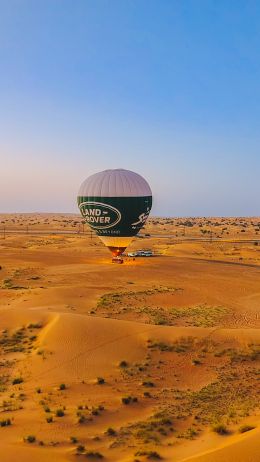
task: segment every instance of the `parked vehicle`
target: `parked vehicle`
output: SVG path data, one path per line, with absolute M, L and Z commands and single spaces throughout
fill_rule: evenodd
M 139 250 L 134 252 L 130 252 L 126 255 L 129 257 L 152 257 L 153 255 L 153 254 L 152 250 L 147 250 L 149 249 L 145 250 L 145 249 L 143 250 Z

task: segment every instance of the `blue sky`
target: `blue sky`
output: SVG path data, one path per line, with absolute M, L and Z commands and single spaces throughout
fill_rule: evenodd
M 126 168 L 141 173 L 149 182 L 154 194 L 153 214 L 167 216 L 260 215 L 259 197 L 260 135 L 260 2 L 247 0 L 181 0 L 0 0 L 0 212 L 52 211 L 57 212 L 76 212 L 75 198 L 79 185 L 88 175 L 107 168 Z

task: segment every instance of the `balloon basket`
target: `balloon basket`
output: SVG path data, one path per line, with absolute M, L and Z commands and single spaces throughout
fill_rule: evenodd
M 112 263 L 117 264 L 123 264 L 124 262 L 123 258 L 119 256 L 116 256 L 112 257 Z

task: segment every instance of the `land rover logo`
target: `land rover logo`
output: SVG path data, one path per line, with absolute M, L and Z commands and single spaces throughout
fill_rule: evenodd
M 88 224 L 95 229 L 105 229 L 114 227 L 121 219 L 121 213 L 114 207 L 110 205 L 99 202 L 89 201 L 81 203 L 79 207 L 83 216 Z

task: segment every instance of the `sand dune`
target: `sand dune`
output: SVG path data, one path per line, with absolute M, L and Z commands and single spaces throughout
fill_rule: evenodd
M 257 245 L 246 243 L 238 246 L 232 243 L 178 242 L 164 236 L 173 225 L 149 222 L 147 230 L 157 236 L 136 240 L 131 247 L 152 247 L 158 255 L 150 259 L 126 259 L 124 265 L 112 265 L 106 250 L 96 239 L 81 235 L 9 235 L 1 241 L 0 300 L 0 422 L 11 418 L 11 425 L 0 427 L 0 447 L 4 462 L 21 461 L 63 461 L 89 460 L 99 453 L 109 462 L 127 462 L 152 460 L 153 451 L 167 462 L 195 461 L 208 462 L 222 461 L 259 462 L 259 403 L 257 371 L 259 367 L 259 259 Z M 216 423 L 223 424 L 228 434 L 220 435 L 213 429 Z M 195 238 L 200 231 L 203 221 L 199 220 L 191 231 Z M 229 231 L 236 236 L 238 226 L 231 219 Z M 46 225 L 46 217 L 37 218 L 40 232 Z M 249 224 L 247 239 L 254 237 L 254 226 Z M 83 455 L 76 456 L 78 445 L 84 446 Z M 249 425 L 249 432 L 239 433 L 242 425 Z M 73 231 L 72 221 L 68 216 L 67 227 Z M 49 216 L 50 230 L 56 227 Z M 30 443 L 26 438 L 31 435 L 36 439 Z M 216 235 L 220 227 L 216 224 Z

